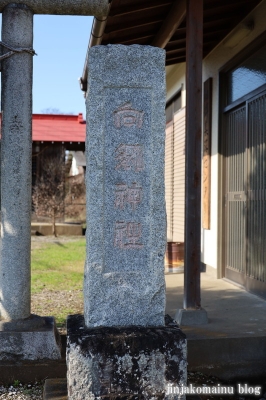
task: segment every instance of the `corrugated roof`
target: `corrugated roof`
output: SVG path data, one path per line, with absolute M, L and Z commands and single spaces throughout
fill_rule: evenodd
M 83 118 L 83 114 L 81 113 L 77 115 L 49 114 L 32 114 L 32 141 L 49 142 L 60 142 L 85 143 L 86 133 L 86 122 Z M 2 124 L 2 116 L 0 112 L 0 124 Z
M 77 115 L 46 114 L 33 114 L 32 119 L 33 141 L 44 141 L 55 142 L 85 142 L 86 132 L 86 123 L 81 113 Z

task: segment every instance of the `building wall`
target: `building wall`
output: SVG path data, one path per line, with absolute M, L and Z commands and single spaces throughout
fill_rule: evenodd
M 185 107 L 186 101 L 186 96 L 185 98 L 186 91 L 185 70 L 185 62 L 180 64 L 167 67 L 166 68 L 166 75 L 167 77 L 166 82 L 167 94 L 166 101 L 167 101 L 180 90 L 181 90 L 181 107 Z
M 166 203 L 167 225 L 167 242 L 173 242 L 173 153 L 174 155 L 173 146 L 173 125 L 172 121 L 166 126 L 165 139 L 165 197 Z
M 215 48 L 203 61 L 203 82 L 212 76 L 213 82 L 212 113 L 212 122 L 211 175 L 211 223 L 210 230 L 202 230 L 202 261 L 206 264 L 218 269 L 218 276 L 221 276 L 221 262 L 221 251 L 219 237 L 221 227 L 219 223 L 219 216 L 221 212 L 220 206 L 221 202 L 221 186 L 222 182 L 221 169 L 221 158 L 218 152 L 218 135 L 219 113 L 219 70 L 229 61 L 256 38 L 266 30 L 266 23 L 265 19 L 266 11 L 266 0 L 263 0 L 244 21 L 254 20 L 254 29 L 243 39 L 236 46 L 232 48 L 226 46 L 226 39 Z M 185 104 L 185 63 L 175 66 L 167 67 L 166 71 L 167 75 L 167 100 L 173 96 L 182 87 L 182 105 Z M 233 30 L 237 31 L 238 27 Z M 232 35 L 232 31 L 228 36 Z
M 173 173 L 174 177 L 173 178 L 173 241 L 184 243 L 184 209 L 185 189 L 184 185 L 185 179 L 185 123 L 186 114 L 185 113 L 186 109 L 182 108 L 174 115 L 174 139 L 173 141 L 174 153 L 173 167 L 174 165 Z
M 184 205 L 185 160 L 185 113 L 186 109 L 183 107 L 176 112 L 172 121 L 166 125 L 165 146 L 165 193 L 167 220 L 167 242 L 184 242 Z

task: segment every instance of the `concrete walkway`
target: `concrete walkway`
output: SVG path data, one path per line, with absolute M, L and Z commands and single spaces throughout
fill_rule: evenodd
M 202 306 L 208 312 L 209 324 L 191 327 L 185 326 L 181 327 L 188 339 L 188 370 L 196 370 L 217 376 L 223 379 L 236 379 L 266 377 L 266 301 L 222 279 L 216 279 L 216 270 L 208 268 L 206 273 L 201 274 L 201 289 Z M 167 299 L 166 312 L 173 318 L 177 309 L 183 307 L 183 298 L 184 274 L 166 273 Z
M 206 273 L 201 273 L 202 305 L 206 310 L 209 318 L 209 324 L 196 327 L 183 326 L 181 328 L 187 336 L 188 344 L 188 370 L 200 372 L 218 377 L 227 382 L 231 380 L 241 383 L 249 383 L 256 382 L 261 386 L 265 385 L 266 369 L 266 301 L 248 293 L 242 289 L 223 280 L 216 279 L 216 271 L 210 267 Z M 166 313 L 174 318 L 177 309 L 182 308 L 183 300 L 184 274 L 178 274 L 166 273 L 167 299 Z M 67 400 L 66 379 L 50 379 L 45 382 L 44 400 Z M 201 398 L 197 396 L 187 396 L 187 400 L 196 400 Z M 206 385 L 211 381 L 205 380 Z

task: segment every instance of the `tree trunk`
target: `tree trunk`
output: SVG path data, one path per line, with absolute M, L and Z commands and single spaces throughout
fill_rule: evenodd
M 55 237 L 57 237 L 56 226 L 56 218 L 55 213 L 56 215 L 55 211 L 55 207 L 53 210 L 53 233 Z

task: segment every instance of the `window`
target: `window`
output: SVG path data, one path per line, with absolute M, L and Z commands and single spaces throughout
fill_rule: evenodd
M 265 56 L 266 46 L 265 46 L 251 56 L 235 68 L 227 73 L 227 85 L 228 89 L 227 96 L 227 105 L 228 105 L 244 96 L 254 90 L 265 84 L 266 84 L 266 58 Z

